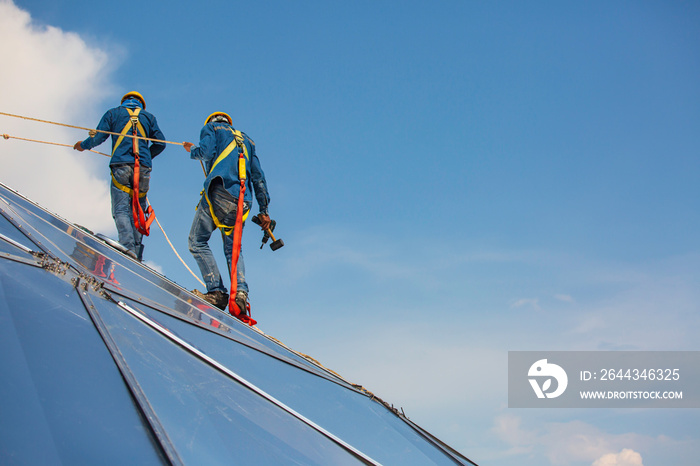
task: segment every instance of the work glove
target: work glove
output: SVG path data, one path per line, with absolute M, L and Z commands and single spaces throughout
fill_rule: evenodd
M 83 141 L 77 141 L 73 147 L 76 151 L 77 150 L 81 152 L 84 151 L 84 150 L 81 145 L 81 142 Z
M 258 219 L 260 220 L 260 225 L 262 230 L 264 231 L 270 228 L 271 222 L 270 218 L 268 214 L 262 214 L 262 213 L 258 215 Z
M 194 146 L 194 144 L 189 142 L 182 142 L 183 146 L 187 152 L 190 152 L 192 147 Z

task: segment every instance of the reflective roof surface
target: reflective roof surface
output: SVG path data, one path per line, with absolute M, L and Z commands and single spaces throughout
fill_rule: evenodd
M 428 433 L 386 403 L 272 339 L 202 301 L 163 276 L 118 252 L 90 233 L 55 216 L 0 183 L 0 446 L 0 464 L 350 464 L 422 465 L 427 464 L 475 464 Z

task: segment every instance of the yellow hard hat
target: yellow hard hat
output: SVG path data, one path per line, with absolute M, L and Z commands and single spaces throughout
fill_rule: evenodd
M 145 100 L 142 95 L 139 92 L 133 91 L 127 93 L 122 97 L 121 102 L 122 104 L 127 98 L 132 97 L 134 97 L 139 100 L 142 104 L 145 111 L 146 105 Z
M 223 112 L 215 112 L 210 115 L 209 115 L 205 121 L 205 125 L 210 122 L 210 120 L 216 116 L 224 116 L 228 121 L 231 126 L 232 124 L 232 119 L 227 113 Z

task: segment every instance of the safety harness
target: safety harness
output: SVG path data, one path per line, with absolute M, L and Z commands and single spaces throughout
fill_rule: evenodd
M 243 213 L 244 207 L 244 197 L 246 189 L 245 185 L 247 176 L 246 160 L 249 160 L 249 155 L 241 132 L 228 127 L 234 136 L 233 140 L 216 159 L 208 173 L 211 173 L 218 164 L 232 153 L 234 149 L 238 148 L 238 172 L 240 185 L 235 224 L 231 226 L 224 225 L 216 218 L 212 204 L 205 189 L 204 195 L 209 207 L 212 218 L 215 224 L 224 234 L 229 235 L 233 234 L 233 241 L 231 263 L 231 280 L 229 300 L 229 312 L 235 317 L 251 326 L 256 325 L 257 321 L 253 319 L 249 314 L 249 305 L 244 309 L 240 309 L 236 303 L 235 298 L 237 287 L 237 264 L 240 254 L 242 239 L 242 230 L 243 224 L 249 212 Z
M 117 181 L 112 174 L 112 182 L 117 188 L 127 193 L 131 198 L 133 222 L 136 229 L 145 236 L 149 236 L 150 232 L 150 226 L 155 218 L 153 207 L 149 205 L 145 213 L 138 199 L 145 197 L 146 193 L 139 193 L 140 165 L 138 135 L 137 131 L 146 139 L 145 131 L 138 118 L 141 108 L 132 109 L 126 108 L 130 116 L 130 119 L 121 132 L 115 144 L 112 153 L 112 157 L 130 129 L 132 133 L 133 152 L 134 158 L 134 175 L 132 183 L 133 189 L 123 185 Z
M 231 128 L 227 128 L 233 133 L 234 137 L 232 141 L 221 153 L 214 162 L 209 172 L 210 174 L 217 165 L 233 152 L 237 147 L 244 157 L 243 164 L 250 158 L 246 147 L 243 143 L 243 137 L 241 132 Z M 207 202 L 213 222 L 224 234 L 229 235 L 233 233 L 235 225 L 225 225 L 216 217 L 211 201 L 208 196 L 206 189 L 203 193 Z M 244 221 L 248 218 L 249 210 L 243 216 L 242 220 Z M 244 169 L 243 176 L 244 180 L 246 176 L 246 173 Z

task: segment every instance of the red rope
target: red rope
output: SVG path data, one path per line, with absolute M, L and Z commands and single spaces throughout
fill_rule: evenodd
M 135 227 L 140 233 L 148 237 L 150 233 L 150 226 L 155 218 L 154 212 L 152 206 L 149 204 L 145 214 L 142 208 L 139 199 L 140 164 L 138 139 L 135 137 L 132 139 L 133 143 L 133 151 L 135 160 L 134 169 L 134 176 L 132 190 L 132 214 Z M 132 131 L 134 136 L 136 136 L 136 125 L 132 123 Z
M 237 290 L 237 264 L 240 254 L 242 239 L 242 221 L 244 205 L 245 183 L 245 179 L 241 177 L 240 184 L 240 189 L 237 207 L 236 222 L 234 227 L 231 266 L 231 283 L 229 301 L 229 312 L 235 317 L 251 326 L 256 325 L 257 321 L 253 319 L 246 313 L 247 309 L 240 309 L 235 302 L 235 298 Z M 244 156 L 243 152 L 241 151 L 239 158 Z

